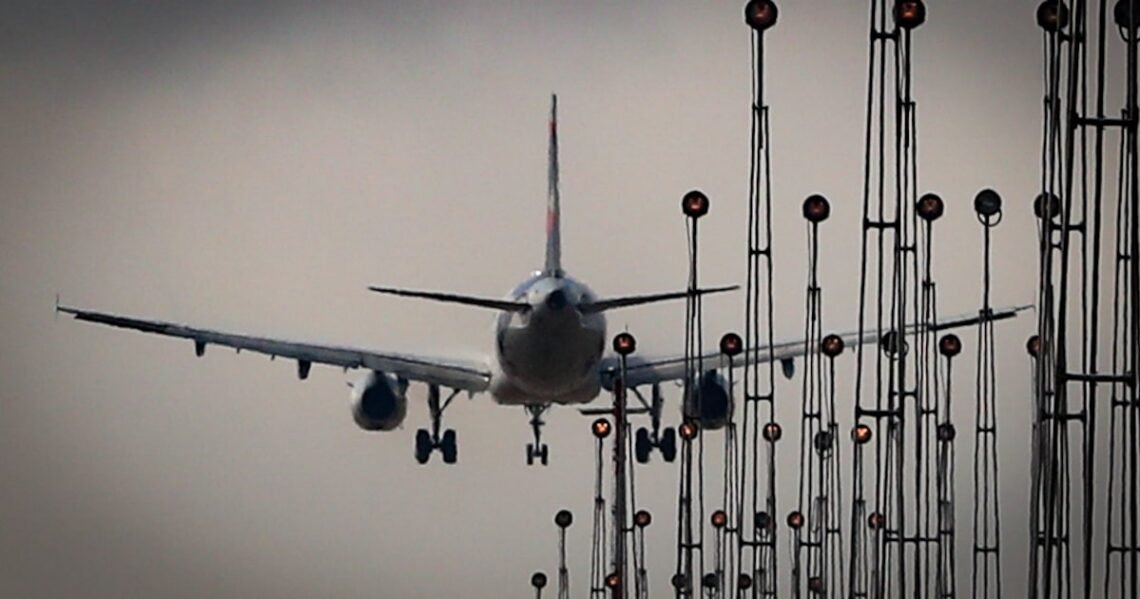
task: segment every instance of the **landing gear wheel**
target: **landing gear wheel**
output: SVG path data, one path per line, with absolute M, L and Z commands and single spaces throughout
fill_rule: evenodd
M 441 440 L 440 447 L 444 463 L 449 464 L 455 464 L 457 460 L 457 444 L 455 431 L 451 429 L 447 429 L 444 433 Z
M 637 462 L 643 464 L 648 463 L 651 451 L 653 446 L 649 435 L 649 431 L 643 427 L 637 429 L 635 436 L 634 451 Z
M 676 443 L 676 430 L 673 428 L 665 428 L 659 442 L 659 448 L 665 462 L 670 463 L 675 461 L 677 448 Z
M 548 446 L 544 444 L 537 446 L 528 442 L 527 447 L 527 465 L 534 465 L 536 458 L 539 459 L 539 463 L 545 467 L 548 463 Z
M 418 429 L 415 438 L 415 458 L 418 463 L 422 465 L 428 462 L 433 447 L 433 443 L 429 431 L 422 429 Z

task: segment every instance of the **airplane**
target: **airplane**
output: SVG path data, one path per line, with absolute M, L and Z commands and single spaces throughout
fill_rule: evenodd
M 377 351 L 246 335 L 59 305 L 57 297 L 56 311 L 80 320 L 193 341 L 196 355 L 202 357 L 210 344 L 296 360 L 298 378 L 307 379 L 313 363 L 366 371 L 350 386 L 354 422 L 365 431 L 390 431 L 402 426 L 407 412 L 407 391 L 411 381 L 426 384 L 431 428 L 416 430 L 415 459 L 423 465 L 437 449 L 444 463 L 455 464 L 458 453 L 455 430 L 441 430 L 443 412 L 457 395 L 487 393 L 499 404 L 524 407 L 530 415 L 534 441 L 527 444 L 527 463 L 547 465 L 549 450 L 541 441 L 542 416 L 552 405 L 583 405 L 615 387 L 620 363 L 617 355 L 605 355 L 606 312 L 610 310 L 738 289 L 732 286 L 600 299 L 587 285 L 567 275 L 561 264 L 557 97 L 553 95 L 549 124 L 545 266 L 528 277 L 501 299 L 377 286 L 368 287 L 377 293 L 472 306 L 496 311 L 493 355 L 480 362 Z M 657 448 L 667 462 L 676 456 L 676 430 L 661 430 L 661 383 L 683 381 L 691 374 L 690 361 L 679 355 L 657 359 L 630 356 L 623 376 L 625 388 L 634 392 L 652 418 L 652 432 L 641 427 L 635 436 L 637 461 L 646 463 L 650 449 Z M 733 411 L 732 392 L 714 368 L 695 376 L 693 393 L 682 400 L 682 414 L 706 429 L 723 428 Z M 780 360 L 786 376 L 791 376 L 793 359 L 816 351 L 802 339 L 747 349 L 735 365 Z M 845 344 L 877 342 L 881 336 L 877 330 L 840 334 Z M 978 323 L 979 316 L 973 313 L 939 323 L 939 329 Z M 1026 306 L 994 310 L 991 320 L 1010 318 Z M 699 356 L 698 363 L 717 364 L 721 357 L 719 352 Z M 647 403 L 638 388 L 650 385 L 653 399 Z M 450 392 L 443 399 L 441 389 Z

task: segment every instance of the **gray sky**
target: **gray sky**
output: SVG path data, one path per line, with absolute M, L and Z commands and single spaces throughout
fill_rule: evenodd
M 712 212 L 702 225 L 702 282 L 743 282 L 749 129 L 749 35 L 738 3 L 639 2 L 624 5 L 539 2 L 288 4 L 284 3 L 17 3 L 0 9 L 0 282 L 0 477 L 0 588 L 6 596 L 528 597 L 530 572 L 556 569 L 554 511 L 567 506 L 578 517 L 569 537 L 575 589 L 587 585 L 592 456 L 587 420 L 567 409 L 553 412 L 546 434 L 553 455 L 548 469 L 525 467 L 526 417 L 482 398 L 457 403 L 444 422 L 459 430 L 460 465 L 420 467 L 412 462 L 413 430 L 428 423 L 422 388 L 413 389 L 405 429 L 387 435 L 360 432 L 349 417 L 345 374 L 325 367 L 298 383 L 293 364 L 213 349 L 196 361 L 190 344 L 51 318 L 53 295 L 82 306 L 258 333 L 420 352 L 478 354 L 489 347 L 490 315 L 483 311 L 380 297 L 364 289 L 375 283 L 499 296 L 541 263 L 548 97 L 560 94 L 564 259 L 569 270 L 605 295 L 681 289 L 687 276 L 679 196 L 696 186 L 712 197 Z M 975 191 L 990 185 L 1004 194 L 1008 213 L 995 235 L 995 304 L 1033 301 L 1035 230 L 1030 208 L 1039 175 L 1041 41 L 1030 2 L 977 2 L 931 3 L 928 24 L 915 34 L 915 95 L 919 102 L 921 185 L 947 199 L 936 258 L 941 305 L 949 314 L 975 310 L 980 303 L 980 231 L 970 207 Z M 821 270 L 827 325 L 839 329 L 855 325 L 867 27 L 865 2 L 785 1 L 767 47 L 775 189 L 777 337 L 794 337 L 802 329 L 805 230 L 798 210 L 803 197 L 817 191 L 833 200 Z M 1022 347 L 1035 325 L 1026 318 L 999 326 L 1001 457 L 1007 566 L 1015 590 L 1024 573 L 1029 369 Z M 671 573 L 675 469 L 659 464 L 639 471 L 640 498 L 659 518 L 649 533 L 653 587 L 664 588 Z M 610 328 L 630 327 L 645 355 L 681 350 L 683 306 L 676 304 L 615 312 Z M 799 378 L 778 386 L 790 442 L 781 445 L 781 513 L 792 508 Z M 707 300 L 709 341 L 741 325 L 743 296 Z M 967 486 L 972 439 L 962 439 L 958 474 Z M 959 430 L 972 424 L 973 404 L 960 394 Z M 968 353 L 954 383 L 968 389 L 974 377 Z M 969 494 L 959 492 L 959 530 L 968 527 Z M 848 356 L 840 387 L 853 380 Z

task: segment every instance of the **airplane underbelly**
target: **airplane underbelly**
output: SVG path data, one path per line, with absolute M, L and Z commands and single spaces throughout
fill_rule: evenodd
M 597 367 L 604 341 L 604 332 L 589 329 L 573 323 L 551 323 L 544 330 L 543 323 L 533 323 L 525 327 L 504 328 L 499 334 L 499 364 L 503 372 L 517 390 L 531 397 L 530 401 L 545 401 L 555 403 L 574 403 L 588 401 L 597 394 Z

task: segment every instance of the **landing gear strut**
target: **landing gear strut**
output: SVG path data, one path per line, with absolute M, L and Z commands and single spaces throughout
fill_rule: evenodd
M 540 460 L 541 465 L 546 466 L 548 462 L 549 449 L 546 444 L 541 443 L 541 427 L 546 423 L 542 420 L 542 416 L 549 407 L 544 405 L 542 406 L 535 405 L 525 407 L 531 418 L 530 423 L 534 437 L 534 443 L 527 443 L 527 465 L 534 465 L 536 459 Z
M 442 414 L 459 392 L 459 390 L 453 390 L 447 398 L 441 403 L 439 385 L 428 385 L 428 404 L 432 422 L 430 431 L 426 429 L 418 429 L 415 438 L 415 459 L 420 464 L 426 464 L 429 460 L 431 453 L 436 449 L 440 450 L 444 463 L 453 465 L 457 460 L 457 444 L 455 430 L 447 429 L 440 434 Z
M 651 430 L 641 426 L 636 431 L 634 441 L 635 457 L 639 463 L 647 463 L 653 448 L 659 449 L 665 462 L 672 463 L 676 457 L 676 432 L 674 428 L 668 427 L 661 429 L 661 416 L 663 401 L 659 385 L 654 384 L 652 388 L 652 402 L 646 406 L 651 418 Z M 641 394 L 634 389 L 635 393 L 644 405 L 645 401 Z

